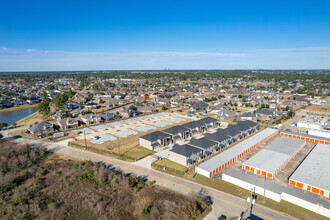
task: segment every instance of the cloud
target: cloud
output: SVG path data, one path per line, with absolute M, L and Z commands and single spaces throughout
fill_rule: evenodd
M 22 50 L 14 49 L 10 49 L 3 47 L 0 51 L 9 55 L 12 54 L 47 54 L 70 55 L 68 54 L 75 55 L 84 55 L 84 56 L 88 55 L 93 56 L 126 55 L 139 56 L 139 55 L 158 56 L 181 57 L 234 57 L 247 56 L 247 54 L 237 53 L 221 53 L 199 52 L 191 52 L 169 51 L 144 51 L 122 52 L 85 52 L 63 51 L 52 51 L 46 50 L 28 49 Z
M 271 49 L 260 49 L 254 51 L 256 52 L 288 52 L 305 51 L 330 51 L 330 46 L 322 46 L 318 47 L 313 47 L 297 48 L 287 48 Z

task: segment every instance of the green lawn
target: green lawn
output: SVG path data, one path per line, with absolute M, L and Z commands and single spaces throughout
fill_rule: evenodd
M 273 200 L 266 198 L 264 203 L 263 195 L 259 195 L 256 201 L 257 203 L 270 208 L 281 212 L 286 213 L 296 218 L 301 219 L 328 219 L 325 217 L 317 214 L 301 207 L 285 201 L 277 202 Z M 249 191 L 235 185 L 219 179 L 208 178 L 199 174 L 192 175 L 192 173 L 190 172 L 184 176 L 185 178 L 203 185 L 208 186 L 238 197 L 245 199 L 249 196 Z
M 126 156 L 137 159 L 138 158 L 143 158 L 149 155 L 156 153 L 155 151 L 145 148 L 141 146 L 137 146 L 139 147 L 136 147 L 132 149 L 131 149 L 123 154 L 123 156 Z
M 169 169 L 163 170 L 158 167 L 152 166 L 154 169 L 177 176 L 218 190 L 241 198 L 246 199 L 251 193 L 247 190 L 242 188 L 228 182 L 213 178 L 208 178 L 202 175 L 195 173 L 194 174 L 190 168 L 188 173 L 183 174 L 177 172 L 175 173 L 169 172 Z M 258 195 L 256 203 L 278 211 L 282 212 L 299 219 L 307 219 L 305 220 L 314 219 L 327 219 L 326 217 L 317 214 L 308 210 L 285 201 L 277 202 L 273 200 L 266 198 L 264 202 L 263 195 Z M 178 164 L 180 166 L 174 166 L 171 164 L 177 164 L 166 159 L 163 160 L 155 162 L 158 165 L 165 165 L 168 167 L 179 169 L 178 167 L 183 165 Z
M 159 160 L 155 162 L 155 164 L 168 168 L 169 168 L 183 172 L 185 172 L 189 169 L 188 168 L 180 164 L 179 164 L 167 159 L 161 159 L 163 160 Z

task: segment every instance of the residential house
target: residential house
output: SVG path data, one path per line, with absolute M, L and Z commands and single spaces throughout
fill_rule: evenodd
M 37 123 L 29 127 L 28 130 L 32 135 L 40 138 L 45 137 L 50 135 L 54 132 L 54 128 L 53 124 L 52 124 L 48 122 L 39 122 L 41 123 Z
M 166 129 L 161 132 L 164 132 L 170 134 L 172 137 L 173 141 L 184 140 L 188 139 L 191 135 L 190 130 L 188 128 L 178 125 L 179 126 L 174 126 L 170 128 Z
M 108 112 L 109 113 L 105 113 L 99 114 L 99 116 L 102 122 L 107 122 L 115 119 L 119 116 L 114 113 Z
M 222 109 L 224 110 L 219 111 L 216 115 L 218 118 L 223 119 L 234 118 L 236 116 L 236 112 L 226 109 Z
M 208 131 L 211 128 L 215 128 L 219 127 L 220 123 L 217 119 L 210 117 L 206 117 L 204 118 L 203 118 L 197 121 L 201 122 L 199 123 L 204 123 L 206 126 Z
M 204 155 L 207 156 L 208 156 L 214 153 L 219 150 L 220 150 L 218 143 L 219 142 L 216 142 L 206 138 L 207 137 L 202 137 L 204 138 L 195 139 L 197 138 L 192 138 L 188 144 L 201 149 L 204 151 Z
M 193 121 L 186 123 L 182 125 L 180 125 L 190 130 L 191 134 L 192 135 L 200 133 L 203 133 L 207 131 L 207 128 L 205 124 L 200 122 L 199 123 L 199 119 L 198 121 Z
M 123 115 L 121 116 L 126 118 L 138 116 L 138 115 L 142 113 L 137 110 L 135 110 L 128 108 L 124 110 L 119 114 Z
M 57 122 L 57 123 L 60 128 L 60 129 L 64 130 L 72 128 L 75 128 L 79 126 L 79 122 L 78 119 L 72 118 L 66 118 L 64 119 L 59 119 Z
M 174 145 L 172 149 L 170 151 L 169 159 L 184 166 L 188 166 L 192 165 L 196 163 L 204 157 L 202 149 L 186 144 L 183 145 Z
M 257 117 L 255 113 L 254 115 L 252 112 L 247 112 L 243 113 L 240 117 L 241 120 L 244 120 L 257 121 Z
M 226 147 L 228 145 L 232 143 L 231 138 L 231 137 L 221 133 L 221 132 L 217 131 L 219 132 L 211 133 L 207 133 L 205 134 L 205 138 L 213 141 L 217 142 L 220 149 L 222 149 Z
M 160 131 L 156 131 L 140 137 L 139 139 L 140 145 L 146 148 L 153 150 L 156 148 L 163 147 L 165 147 L 172 143 L 172 136 L 171 134 Z

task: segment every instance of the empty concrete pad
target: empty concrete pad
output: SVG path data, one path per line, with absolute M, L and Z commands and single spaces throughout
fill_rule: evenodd
M 93 132 L 91 129 L 87 128 L 84 128 L 76 130 L 72 131 L 75 132 L 77 134 L 83 134 L 85 131 L 85 134 L 88 134 Z
M 145 132 L 149 130 L 156 129 L 156 127 L 149 125 L 144 125 L 146 126 L 142 126 L 134 128 L 134 130 L 136 130 L 140 132 Z
M 162 121 L 160 122 L 154 123 L 151 125 L 158 127 L 165 127 L 165 126 L 173 124 L 174 123 L 166 121 Z
M 174 118 L 167 120 L 174 123 L 179 123 L 185 121 L 186 121 L 186 119 L 180 118 Z
M 95 130 L 100 131 L 107 130 L 110 128 L 104 125 L 98 125 L 96 126 L 91 127 Z
M 135 119 L 138 120 L 142 122 L 149 120 L 149 118 L 145 117 L 140 117 Z
M 97 139 L 90 139 L 89 141 L 95 144 L 101 144 L 108 141 L 112 141 L 117 139 L 116 137 L 109 135 L 104 135 L 106 136 L 101 136 Z
M 108 123 L 107 125 L 115 128 L 118 127 L 125 125 L 126 124 L 124 124 L 120 122 L 114 122 L 112 123 Z
M 139 123 L 137 122 L 139 121 L 132 119 L 129 119 L 122 121 L 122 123 L 129 124 Z
M 139 133 L 133 130 L 127 129 L 128 130 L 121 131 L 114 133 L 115 136 L 124 138 L 125 137 L 129 136 L 130 135 L 134 135 Z

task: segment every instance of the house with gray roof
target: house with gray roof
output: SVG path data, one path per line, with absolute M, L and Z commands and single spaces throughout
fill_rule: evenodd
M 180 145 L 175 144 L 171 150 L 170 151 L 169 160 L 171 160 L 184 166 L 188 166 L 192 165 L 196 163 L 204 157 L 202 149 L 192 146 L 188 144 Z
M 214 153 L 219 150 L 220 150 L 219 145 L 217 142 L 210 140 L 205 137 L 197 139 L 193 138 L 192 138 L 189 143 L 189 145 L 191 145 L 201 149 L 204 151 L 204 155 L 207 156 L 208 156 Z
M 162 131 L 169 134 L 172 136 L 173 141 L 181 140 L 185 140 L 189 138 L 191 136 L 190 129 L 179 125 L 178 126 L 174 126 L 164 130 Z
M 232 143 L 231 138 L 230 136 L 225 135 L 220 132 L 217 132 L 213 133 L 207 133 L 205 134 L 205 138 L 210 140 L 213 141 L 217 142 L 220 149 L 226 148 L 225 147 L 228 145 Z
M 160 131 L 157 131 L 150 133 L 140 137 L 139 140 L 141 146 L 149 149 L 154 150 L 155 148 L 164 147 L 165 147 L 172 143 L 172 136 L 171 134 Z
M 54 131 L 54 129 L 53 124 L 52 124 L 48 122 L 39 122 L 41 123 L 37 123 L 29 127 L 28 130 L 32 135 L 40 138 L 45 137 L 52 134 Z
M 207 131 L 207 128 L 205 124 L 200 122 L 199 123 L 199 119 L 198 121 L 193 121 L 183 124 L 182 126 L 189 129 L 192 135 L 199 133 L 203 133 Z
M 217 119 L 210 117 L 206 117 L 204 118 L 203 118 L 197 121 L 201 122 L 199 123 L 204 123 L 206 126 L 208 131 L 211 128 L 217 128 L 220 124 Z

